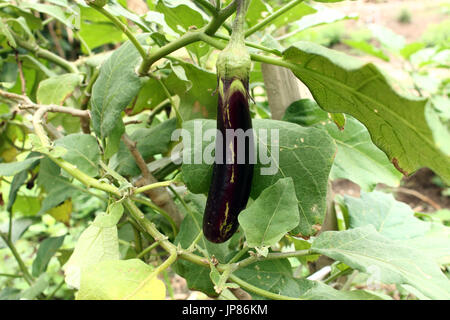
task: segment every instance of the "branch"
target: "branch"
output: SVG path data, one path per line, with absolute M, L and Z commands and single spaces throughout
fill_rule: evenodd
M 0 233 L 0 238 L 4 241 L 11 251 L 16 260 L 23 275 L 23 277 L 29 285 L 33 285 L 33 279 L 25 265 L 20 255 L 14 245 L 12 241 L 5 236 L 4 234 Z
M 167 190 L 161 187 L 153 188 L 148 188 L 148 186 L 153 184 L 158 183 L 157 179 L 153 176 L 149 170 L 145 161 L 136 146 L 136 142 L 132 141 L 125 133 L 122 137 L 122 140 L 132 155 L 142 174 L 143 178 L 142 180 L 137 182 L 137 185 L 142 184 L 146 185 L 146 187 L 138 188 L 139 192 L 142 192 L 148 196 L 157 206 L 161 207 L 164 211 L 168 213 L 175 223 L 178 229 L 181 224 L 182 217 L 171 197 Z
M 141 65 L 138 70 L 138 74 L 145 77 L 148 73 L 151 67 L 155 62 L 169 54 L 177 50 L 190 44 L 201 40 L 201 35 L 203 34 L 211 36 L 215 33 L 226 20 L 230 16 L 236 11 L 237 1 L 235 0 L 222 10 L 215 16 L 213 18 L 208 25 L 197 31 L 191 31 L 186 33 L 178 39 L 162 47 L 158 50 L 144 59 Z
M 27 50 L 32 52 L 35 56 L 43 58 L 60 66 L 66 70 L 71 73 L 79 73 L 77 67 L 72 63 L 64 59 L 53 53 L 38 46 L 37 44 L 22 40 L 14 34 L 13 35 L 15 40 L 18 45 L 23 48 Z

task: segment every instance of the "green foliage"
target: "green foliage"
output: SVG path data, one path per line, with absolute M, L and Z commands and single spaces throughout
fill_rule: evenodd
M 197 136 L 199 129 L 215 131 L 218 100 L 216 60 L 229 41 L 236 6 L 233 1 L 223 1 L 217 6 L 205 0 L 145 1 L 146 8 L 130 7 L 125 0 L 96 2 L 56 0 L 44 1 L 0 2 L 0 300 L 76 299 L 81 300 L 166 299 L 174 297 L 171 281 L 175 273 L 186 281 L 188 288 L 218 299 L 235 299 L 231 289 L 240 287 L 255 299 L 302 299 L 365 300 L 388 299 L 449 299 L 450 234 L 448 209 L 436 210 L 425 204 L 414 209 L 389 194 L 374 190 L 380 183 L 396 190 L 405 175 L 427 166 L 434 171 L 433 186 L 445 197 L 450 179 L 450 133 L 448 20 L 430 27 L 421 38 L 411 42 L 384 26 L 369 24 L 358 30 L 349 30 L 345 22 L 358 16 L 339 12 L 338 0 L 304 1 L 252 0 L 245 19 L 246 45 L 252 60 L 250 82 L 252 123 L 258 148 L 249 202 L 238 218 L 240 227 L 230 240 L 220 244 L 209 242 L 202 234 L 203 214 L 212 173 L 212 162 L 216 138 Z M 274 106 L 266 89 L 265 63 L 290 69 L 312 94 L 312 98 L 290 102 L 289 106 Z M 344 42 L 343 49 L 381 59 L 385 64 L 400 60 L 405 67 L 407 83 L 399 83 L 379 67 L 326 47 Z M 351 180 L 362 190 L 359 197 L 337 196 L 329 187 L 341 179 Z M 273 107 L 287 108 L 281 121 L 270 119 Z M 326 256 L 335 262 L 316 273 L 314 267 Z M 405 24 L 411 20 L 410 12 L 403 10 L 397 19 Z M 176 129 L 184 129 L 181 141 L 171 141 Z M 384 284 L 392 284 L 395 292 L 387 291 Z M 408 90 L 421 98 L 405 95 Z

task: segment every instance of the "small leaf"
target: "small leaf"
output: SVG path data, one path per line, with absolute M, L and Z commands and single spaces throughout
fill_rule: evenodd
M 91 101 L 92 123 L 97 136 L 103 138 L 108 137 L 121 120 L 121 114 L 137 94 L 143 83 L 135 70 L 139 62 L 142 58 L 134 45 L 129 41 L 127 41 L 109 57 L 103 64 L 100 70 L 99 76 L 93 87 Z M 141 44 L 145 43 L 146 34 L 138 35 L 138 40 Z
M 67 225 L 69 225 L 70 219 L 72 212 L 72 200 L 68 199 L 58 206 L 48 210 L 48 212 L 56 221 L 61 222 Z
M 23 161 L 17 162 L 4 163 L 0 163 L 0 176 L 14 176 L 22 171 L 26 170 L 32 166 L 39 160 L 43 158 L 42 156 L 37 156 L 29 158 L 28 158 Z
M 45 273 L 44 273 L 39 276 L 39 277 L 31 286 L 21 293 L 21 299 L 27 300 L 31 300 L 35 298 L 40 294 L 44 292 L 44 291 L 49 285 L 49 275 Z
M 63 243 L 65 236 L 59 237 L 53 237 L 45 239 L 40 245 L 38 251 L 37 251 L 35 260 L 33 261 L 32 270 L 32 276 L 37 277 L 41 274 L 46 271 L 48 264 L 53 256 L 59 248 Z
M 239 223 L 245 233 L 247 242 L 250 247 L 257 247 L 270 246 L 275 244 L 288 232 L 297 226 L 299 222 L 299 216 L 298 203 L 292 178 L 285 178 L 279 180 L 273 185 L 265 189 L 253 203 L 238 216 Z
M 83 172 L 92 177 L 96 176 L 98 173 L 98 165 L 100 158 L 100 150 L 96 139 L 92 135 L 79 133 L 75 134 L 71 134 L 63 137 L 55 141 L 55 146 L 60 146 L 68 151 L 61 157 L 65 160 L 74 165 Z
M 32 223 L 33 225 L 34 220 L 29 218 L 17 218 L 13 220 L 12 225 L 12 232 L 11 239 L 13 243 L 17 241 L 28 228 Z M 0 226 L 0 232 L 5 233 L 7 233 L 9 229 L 9 222 L 7 222 Z M 0 249 L 7 247 L 6 243 L 0 237 Z
M 83 77 L 79 74 L 71 73 L 66 74 L 55 76 L 47 79 L 40 82 L 36 95 L 37 101 L 40 104 L 49 105 L 53 104 L 58 105 L 63 105 L 64 101 L 72 94 L 76 87 L 80 85 Z

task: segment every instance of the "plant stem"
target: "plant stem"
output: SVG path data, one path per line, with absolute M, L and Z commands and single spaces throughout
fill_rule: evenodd
M 22 40 L 15 35 L 13 35 L 17 44 L 21 47 L 29 51 L 33 52 L 35 56 L 43 58 L 60 66 L 66 70 L 71 73 L 79 73 L 79 72 L 76 66 L 70 62 L 49 51 L 44 49 L 40 47 L 36 44 L 31 42 Z
M 158 246 L 159 246 L 160 243 L 157 241 L 156 241 L 149 246 L 140 252 L 136 257 L 138 259 L 142 258 L 144 256 L 152 250 Z
M 0 273 L 0 277 L 5 277 L 16 278 L 20 278 L 24 276 L 20 275 L 10 274 L 4 273 Z
M 140 232 L 138 229 L 138 228 L 133 227 L 134 239 L 134 246 L 135 250 L 138 254 L 142 252 L 142 240 Z
M 90 6 L 98 11 L 105 16 L 115 24 L 117 28 L 119 28 L 128 38 L 131 41 L 142 57 L 144 59 L 146 59 L 147 55 L 146 51 L 126 25 L 123 23 L 115 16 L 105 9 L 101 7 L 99 7 L 93 4 L 89 4 Z
M 169 181 L 165 181 L 153 183 L 142 187 L 137 188 L 134 190 L 134 194 L 137 194 L 145 192 L 149 190 L 161 187 L 165 187 L 170 185 L 174 181 L 170 180 Z
M 31 286 L 33 283 L 33 279 L 21 257 L 13 243 L 8 237 L 1 233 L 0 232 L 0 236 L 2 239 L 6 244 L 11 251 L 18 264 L 21 271 L 26 282 Z
M 155 62 L 169 54 L 179 49 L 199 40 L 200 31 L 192 31 L 186 33 L 175 41 L 169 43 L 158 50 L 144 59 L 138 70 L 138 74 L 142 76 L 147 76 L 150 68 Z
M 198 4 L 200 6 L 206 9 L 211 15 L 216 16 L 218 13 L 218 11 L 215 6 L 211 4 L 208 0 L 194 0 L 194 2 Z
M 45 300 L 49 300 L 52 299 L 57 292 L 58 291 L 61 289 L 65 282 L 64 278 L 59 284 L 50 294 L 50 295 L 47 296 Z
M 174 236 L 176 236 L 178 232 L 176 224 L 174 221 L 167 212 L 151 202 L 151 201 L 146 198 L 132 196 L 131 199 L 132 200 L 139 203 L 143 204 L 149 207 L 163 216 L 167 219 L 172 228 L 172 230 L 174 234 Z
M 281 259 L 293 257 L 305 256 L 313 254 L 314 253 L 310 250 L 297 250 L 299 251 L 287 252 L 283 252 L 269 253 L 265 258 L 254 255 L 247 258 L 237 263 L 235 268 L 238 269 L 245 267 L 251 264 L 261 260 L 268 260 Z
M 248 29 L 245 33 L 245 37 L 247 37 L 260 30 L 266 26 L 268 24 L 274 20 L 294 7 L 299 4 L 303 2 L 303 0 L 293 0 L 282 7 L 252 27 Z
M 138 74 L 142 76 L 146 76 L 150 69 L 153 64 L 160 59 L 179 49 L 188 45 L 195 42 L 200 41 L 201 34 L 212 35 L 216 32 L 229 16 L 230 16 L 236 11 L 237 1 L 235 0 L 222 10 L 215 16 L 213 18 L 208 25 L 201 29 L 196 31 L 191 31 L 186 33 L 175 41 L 169 43 L 158 50 L 144 59 L 138 70 Z
M 329 283 L 337 279 L 342 276 L 346 275 L 352 271 L 351 267 L 346 269 L 342 270 L 324 280 L 324 283 L 328 284 Z

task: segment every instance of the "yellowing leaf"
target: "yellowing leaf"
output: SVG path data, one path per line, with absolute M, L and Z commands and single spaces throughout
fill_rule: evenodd
M 68 225 L 69 223 L 72 211 L 72 203 L 71 199 L 69 199 L 65 201 L 60 205 L 49 210 L 48 213 L 56 220 L 65 224 Z
M 77 295 L 77 300 L 161 300 L 165 298 L 166 290 L 164 283 L 157 278 L 157 274 L 153 272 L 153 268 L 138 259 L 127 260 L 103 261 L 82 270 L 80 290 Z

